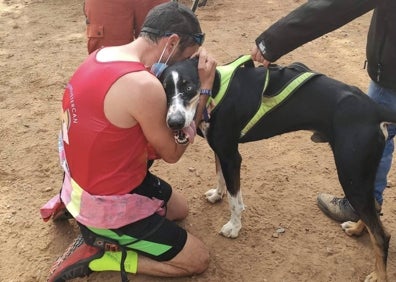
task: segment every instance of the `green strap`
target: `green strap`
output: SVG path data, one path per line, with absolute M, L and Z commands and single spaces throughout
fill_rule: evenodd
M 292 81 L 276 96 L 268 97 L 263 96 L 262 101 L 258 110 L 252 118 L 242 130 L 240 136 L 240 138 L 244 137 L 248 131 L 252 129 L 255 124 L 266 114 L 272 109 L 278 105 L 283 101 L 300 86 L 317 73 L 309 72 L 305 72 L 298 76 Z M 267 86 L 268 75 L 269 71 L 267 71 L 267 76 L 263 92 L 264 93 Z
M 237 68 L 248 61 L 251 60 L 251 55 L 243 55 L 234 61 L 226 65 L 220 66 L 217 67 L 217 71 L 219 72 L 220 76 L 220 86 L 219 90 L 217 94 L 214 98 L 208 99 L 207 105 L 211 104 L 212 103 L 215 107 L 220 104 L 221 100 L 224 98 L 225 94 L 227 91 L 231 80 Z

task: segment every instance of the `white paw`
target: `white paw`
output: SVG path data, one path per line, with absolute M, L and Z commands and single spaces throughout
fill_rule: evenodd
M 365 227 L 364 223 L 358 222 L 347 221 L 347 222 L 342 223 L 341 226 L 343 230 L 347 235 L 352 236 L 357 236 L 361 235 Z
M 221 200 L 222 199 L 222 195 L 218 193 L 218 189 L 209 189 L 205 194 L 206 199 L 210 202 L 213 203 L 215 203 Z
M 230 221 L 223 226 L 220 232 L 223 236 L 230 238 L 237 238 L 239 234 L 240 228 L 241 230 L 241 225 L 235 225 Z
M 357 223 L 351 221 L 348 221 L 343 223 L 342 222 L 341 226 L 343 230 L 343 231 L 347 232 L 347 230 L 353 227 L 355 227 L 353 226 Z

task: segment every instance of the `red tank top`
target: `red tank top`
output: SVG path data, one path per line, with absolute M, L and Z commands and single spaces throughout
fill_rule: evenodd
M 104 99 L 109 89 L 119 78 L 128 73 L 146 70 L 143 64 L 136 62 L 97 62 L 96 57 L 97 52 L 93 52 L 77 70 L 66 87 L 63 98 L 63 124 L 62 129 L 64 148 L 71 176 L 84 190 L 93 195 L 122 195 L 130 192 L 142 182 L 147 172 L 147 162 L 148 154 L 147 149 L 148 143 L 139 125 L 127 129 L 113 126 L 104 115 Z

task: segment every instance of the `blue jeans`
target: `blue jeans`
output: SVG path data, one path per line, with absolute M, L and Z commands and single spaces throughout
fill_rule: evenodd
M 375 197 L 378 203 L 382 205 L 383 201 L 383 193 L 386 187 L 387 183 L 387 176 L 390 170 L 392 162 L 392 158 L 394 149 L 394 142 L 393 138 L 396 134 L 396 125 L 388 125 L 388 138 L 386 141 L 384 150 L 377 172 L 375 182 L 375 187 L 374 191 Z M 368 91 L 368 96 L 378 103 L 384 105 L 392 110 L 396 111 L 396 91 L 382 87 L 373 81 L 371 81 Z

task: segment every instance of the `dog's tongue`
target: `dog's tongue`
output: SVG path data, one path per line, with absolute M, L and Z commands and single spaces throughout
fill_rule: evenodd
M 185 133 L 188 138 L 188 139 L 191 144 L 195 141 L 194 140 L 196 133 L 196 128 L 194 120 L 189 126 L 182 129 L 182 131 Z

